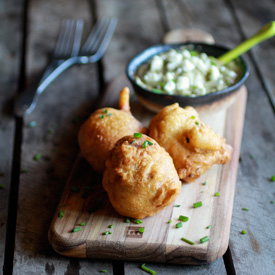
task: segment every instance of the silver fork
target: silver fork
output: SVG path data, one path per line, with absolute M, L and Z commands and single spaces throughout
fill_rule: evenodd
M 98 20 L 84 45 L 80 50 L 82 32 L 84 23 L 83 20 L 63 20 L 52 61 L 46 69 L 42 77 L 30 86 L 27 90 L 20 94 L 15 103 L 14 111 L 17 116 L 22 116 L 25 114 L 30 114 L 36 106 L 39 95 L 43 92 L 52 81 L 68 68 L 75 64 L 84 64 L 97 62 L 103 55 L 107 48 L 112 36 L 117 23 L 117 19 L 105 17 L 99 20 Z

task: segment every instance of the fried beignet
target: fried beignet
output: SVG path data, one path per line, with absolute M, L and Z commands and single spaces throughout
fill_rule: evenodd
M 132 135 L 120 139 L 112 150 L 110 155 L 106 162 L 106 169 L 103 176 L 103 187 L 107 192 L 111 203 L 117 212 L 124 216 L 139 219 L 156 214 L 174 201 L 180 192 L 181 188 L 181 183 L 174 166 L 172 158 L 169 155 L 155 140 L 145 135 L 137 139 Z
M 132 134 L 136 132 L 146 133 L 147 129 L 138 121 L 133 117 L 130 111 L 129 100 L 129 90 L 126 86 L 120 93 L 119 108 L 120 110 L 108 107 L 99 109 L 92 113 L 86 121 L 81 127 L 78 136 L 78 140 L 80 148 L 84 156 L 97 173 L 103 173 L 105 169 L 105 163 L 110 151 L 118 140 L 124 136 Z
M 198 178 L 210 168 L 213 164 L 225 164 L 231 160 L 232 150 L 233 150 L 231 146 L 225 143 L 226 139 L 222 138 L 209 127 L 199 120 L 199 116 L 195 109 L 191 107 L 182 108 L 176 103 L 162 109 L 151 121 L 149 125 L 149 136 L 156 140 L 161 146 L 163 146 L 173 159 L 176 168 L 179 176 L 184 181 L 191 182 Z

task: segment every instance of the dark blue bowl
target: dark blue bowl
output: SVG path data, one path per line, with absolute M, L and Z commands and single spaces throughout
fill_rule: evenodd
M 206 105 L 222 99 L 238 90 L 241 85 L 243 85 L 249 74 L 249 67 L 243 57 L 238 57 L 238 63 L 241 73 L 238 82 L 228 88 L 201 96 L 192 97 L 177 95 L 169 95 L 156 93 L 138 85 L 134 77 L 140 65 L 144 64 L 153 57 L 153 56 L 169 50 L 178 48 L 184 45 L 193 45 L 195 51 L 203 52 L 211 56 L 218 57 L 230 50 L 228 48 L 218 45 L 190 42 L 189 43 L 156 45 L 144 50 L 131 59 L 127 66 L 126 71 L 127 76 L 131 83 L 141 103 L 153 111 L 157 111 L 166 106 L 178 102 L 180 106 L 184 107 L 187 106 L 197 106 Z

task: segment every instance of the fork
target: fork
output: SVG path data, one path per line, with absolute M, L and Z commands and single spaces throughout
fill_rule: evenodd
M 48 66 L 42 76 L 25 91 L 19 95 L 15 103 L 14 110 L 15 114 L 19 117 L 32 112 L 36 106 L 39 95 L 47 88 L 49 84 L 68 68 L 75 64 L 84 64 L 97 62 L 102 57 L 108 46 L 116 26 L 117 22 L 117 18 L 111 18 L 103 17 L 102 19 L 98 20 L 82 48 L 80 49 L 83 26 L 84 25 L 83 20 L 77 20 L 77 21 L 66 19 L 62 21 L 62 23 L 53 57 L 52 61 Z

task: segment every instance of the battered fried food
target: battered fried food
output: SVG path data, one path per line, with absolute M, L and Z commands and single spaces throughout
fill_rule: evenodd
M 110 155 L 106 162 L 106 169 L 103 176 L 103 187 L 107 192 L 111 203 L 118 213 L 124 216 L 139 219 L 156 214 L 174 201 L 180 192 L 181 188 L 181 183 L 174 166 L 172 158 L 169 155 L 155 140 L 145 135 L 137 139 L 132 135 L 120 139 L 112 150 Z
M 199 116 L 195 109 L 191 107 L 182 108 L 176 103 L 162 109 L 151 121 L 149 125 L 149 136 L 156 140 L 161 146 L 163 146 L 173 159 L 176 168 L 179 176 L 183 181 L 191 182 L 198 178 L 210 168 L 213 164 L 225 164 L 231 160 L 232 150 L 233 150 L 231 146 L 225 143 L 226 139 L 222 138 L 209 127 L 199 120 Z
M 97 173 L 103 173 L 105 169 L 105 163 L 110 151 L 118 140 L 124 136 L 132 134 L 135 132 L 146 133 L 147 129 L 138 121 L 133 117 L 130 111 L 129 100 L 129 90 L 126 86 L 120 93 L 119 110 L 112 108 L 104 108 L 96 110 L 86 121 L 81 127 L 78 136 L 79 146 L 84 156 Z

